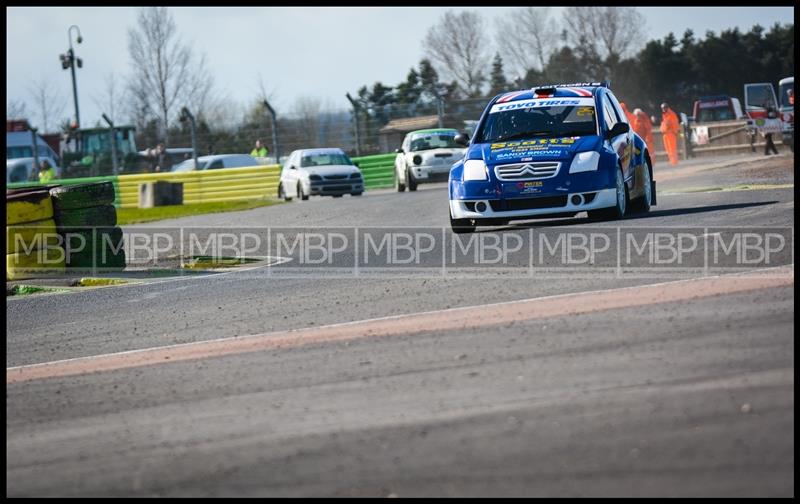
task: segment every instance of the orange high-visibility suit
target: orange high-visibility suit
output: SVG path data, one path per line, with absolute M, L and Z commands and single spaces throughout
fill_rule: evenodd
M 678 152 L 678 137 L 680 130 L 679 120 L 675 112 L 668 108 L 662 112 L 662 121 L 660 127 L 663 137 L 664 147 L 667 153 L 671 165 L 677 165 L 679 161 Z
M 634 115 L 629 111 L 624 102 L 620 102 L 620 105 L 627 118 L 628 122 L 631 126 L 632 127 L 636 119 Z
M 648 115 L 642 110 L 637 108 L 634 112 L 634 120 L 632 124 L 632 127 L 635 133 L 641 137 L 646 143 L 650 153 L 651 167 L 654 167 L 655 163 L 655 146 L 652 132 L 653 130 L 653 125 Z

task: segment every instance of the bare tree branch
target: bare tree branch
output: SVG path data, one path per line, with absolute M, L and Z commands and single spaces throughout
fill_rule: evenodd
M 206 107 L 213 89 L 213 78 L 202 73 L 205 63 L 205 56 L 196 62 L 190 47 L 183 44 L 178 36 L 175 22 L 166 7 L 146 7 L 139 11 L 137 28 L 128 31 L 128 46 L 132 64 L 133 77 L 131 81 L 131 91 L 140 112 L 157 112 L 164 140 L 168 143 L 168 132 L 172 110 L 184 104 L 189 104 L 197 115 Z
M 66 101 L 63 97 L 56 89 L 52 82 L 43 77 L 32 83 L 29 90 L 34 103 L 36 121 L 42 133 L 51 133 L 50 125 L 58 125 L 63 118 L 62 116 L 66 107 Z
M 22 100 L 7 100 L 7 119 L 18 119 L 25 118 L 26 112 L 26 103 Z
M 438 24 L 430 28 L 423 42 L 423 46 L 426 56 L 440 67 L 439 73 L 444 75 L 448 78 L 455 79 L 464 92 L 470 96 L 480 95 L 482 86 L 486 79 L 485 70 L 488 66 L 490 58 L 485 33 L 485 21 L 477 12 L 465 11 L 458 14 L 448 10 Z
M 121 112 L 122 107 L 120 107 L 128 101 L 129 88 L 119 85 L 117 77 L 113 72 L 106 75 L 104 83 L 103 94 L 93 98 L 95 105 L 113 121 L 116 123 Z
M 522 7 L 512 12 L 511 16 L 504 18 L 498 18 L 496 25 L 496 34 L 495 39 L 501 54 L 516 75 L 524 76 L 529 69 L 541 70 L 545 68 L 549 56 L 555 46 L 559 30 L 556 20 L 551 17 L 550 7 Z
M 610 58 L 619 59 L 640 47 L 645 38 L 646 22 L 644 16 L 634 7 L 577 7 L 564 10 L 563 20 L 568 41 L 575 47 L 580 46 L 588 46 L 596 51 L 603 59 Z

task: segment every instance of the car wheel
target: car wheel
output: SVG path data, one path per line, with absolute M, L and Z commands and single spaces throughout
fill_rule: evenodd
M 622 219 L 625 215 L 627 210 L 629 199 L 629 194 L 627 186 L 624 181 L 624 178 L 621 167 L 616 170 L 616 203 L 613 207 L 590 211 L 588 212 L 590 219 L 597 220 L 615 220 Z
M 283 199 L 288 202 L 293 200 L 292 199 L 294 198 L 287 196 L 283 188 L 282 184 L 280 184 L 279 187 L 279 191 L 278 198 Z
M 298 182 L 297 189 L 298 198 L 304 201 L 308 200 L 309 196 L 305 194 L 303 190 L 302 183 Z
M 360 192 L 355 192 L 357 193 L 351 193 L 351 196 L 360 196 L 364 193 Z
M 632 202 L 631 207 L 631 211 L 639 213 L 646 213 L 650 211 L 652 204 L 653 197 L 652 192 L 652 187 L 650 171 L 650 164 L 647 159 L 643 171 L 643 176 L 644 192 L 643 196 Z
M 395 172 L 395 187 L 398 193 L 399 192 L 404 192 L 406 188 L 405 184 L 400 182 L 400 179 L 399 174 L 396 169 Z
M 409 191 L 416 191 L 418 185 L 411 172 L 409 169 L 406 169 L 406 179 Z

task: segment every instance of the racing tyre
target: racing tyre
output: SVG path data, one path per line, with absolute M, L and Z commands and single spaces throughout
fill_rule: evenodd
M 45 220 L 53 217 L 53 210 L 52 199 L 48 190 L 34 190 L 11 194 L 6 195 L 7 226 L 10 225 Z
M 418 184 L 417 183 L 413 177 L 410 170 L 406 169 L 406 178 L 408 186 L 409 191 L 416 191 L 417 189 Z
M 629 192 L 623 176 L 621 168 L 616 171 L 616 203 L 613 207 L 594 210 L 588 212 L 590 219 L 595 220 L 615 220 L 622 219 L 627 212 L 629 200 Z
M 298 198 L 304 201 L 308 200 L 309 196 L 304 193 L 301 183 L 298 183 L 297 190 Z
M 285 192 L 281 183 L 279 186 L 278 195 L 279 199 L 283 199 L 287 202 L 292 201 L 293 198 L 291 197 L 286 196 Z
M 114 204 L 115 194 L 113 183 L 109 181 L 86 184 L 66 185 L 55 187 L 49 191 L 53 199 L 54 212 L 58 212 L 64 210 L 92 207 Z
M 638 213 L 646 213 L 650 211 L 653 199 L 652 190 L 651 170 L 649 161 L 647 161 L 645 167 L 643 176 L 644 192 L 643 196 L 631 202 L 631 211 Z
M 120 227 L 108 228 L 84 229 L 70 231 L 64 235 L 64 241 L 67 247 L 66 267 L 71 269 L 75 268 L 88 269 L 101 269 L 108 270 L 121 269 L 125 267 L 125 258 L 123 233 Z
M 28 250 L 44 248 L 48 246 L 58 246 L 59 237 L 56 233 L 56 227 L 55 222 L 52 218 L 40 221 L 7 226 L 7 254 L 12 254 Z
M 72 209 L 56 212 L 55 219 L 59 231 L 71 228 L 106 227 L 112 227 L 116 226 L 117 220 L 116 209 L 112 204 L 92 207 Z
M 404 192 L 406 188 L 405 184 L 400 182 L 399 174 L 395 171 L 395 187 L 398 193 L 399 192 Z
M 59 247 L 46 247 L 46 248 L 34 250 L 27 253 L 21 252 L 11 254 L 7 254 L 7 281 L 35 278 L 43 276 L 63 274 L 65 270 L 65 253 L 63 248 Z

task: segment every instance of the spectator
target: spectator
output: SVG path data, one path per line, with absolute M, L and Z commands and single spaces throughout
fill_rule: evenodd
M 650 158 L 651 160 L 651 166 L 655 166 L 655 156 L 653 155 L 655 147 L 652 131 L 653 129 L 653 124 L 647 114 L 640 108 L 636 108 L 633 113 L 634 120 L 632 124 L 632 127 L 635 133 L 645 140 L 646 143 L 651 154 Z
M 767 111 L 767 117 L 770 124 L 766 124 L 763 133 L 766 141 L 765 148 L 765 156 L 769 155 L 771 150 L 775 155 L 779 154 L 779 153 L 773 141 L 772 137 L 773 133 L 767 128 L 771 127 L 773 123 L 775 123 L 778 116 L 777 110 L 773 106 L 768 106 Z
M 168 154 L 165 147 L 165 144 L 162 142 L 157 145 L 156 150 L 156 160 L 157 162 L 155 170 L 157 172 L 166 172 L 170 171 L 171 167 L 171 162 Z
M 620 102 L 620 106 L 622 109 L 627 119 L 627 122 L 632 126 L 635 121 L 635 116 L 629 111 L 624 102 Z
M 260 139 L 256 139 L 255 148 L 251 151 L 250 155 L 253 157 L 266 157 L 268 154 L 268 150 L 262 143 Z
M 48 183 L 56 178 L 56 174 L 54 169 L 47 160 L 43 160 L 40 164 L 39 181 L 41 183 Z
M 677 141 L 680 130 L 680 124 L 677 115 L 671 109 L 667 103 L 661 103 L 662 117 L 662 121 L 660 126 L 664 147 L 666 151 L 671 165 L 677 165 L 679 162 L 678 149 L 678 145 Z

